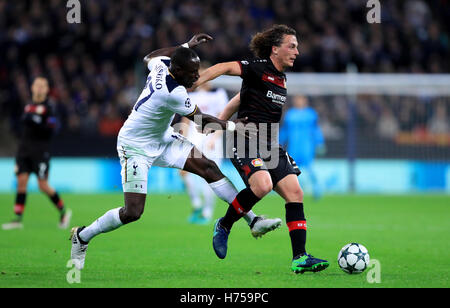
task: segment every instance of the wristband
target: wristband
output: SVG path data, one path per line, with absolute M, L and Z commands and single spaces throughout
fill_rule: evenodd
M 185 43 L 181 45 L 181 47 L 188 48 L 189 48 L 189 47 L 188 43 Z
M 235 131 L 236 127 L 236 124 L 232 121 L 227 121 L 226 126 L 226 130 L 231 132 Z

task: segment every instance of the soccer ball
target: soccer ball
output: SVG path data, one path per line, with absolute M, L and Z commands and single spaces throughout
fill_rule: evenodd
M 369 264 L 370 258 L 367 249 L 363 245 L 356 243 L 351 243 L 344 246 L 339 252 L 337 260 L 340 267 L 343 271 L 349 274 L 357 274 L 361 273 L 366 269 Z

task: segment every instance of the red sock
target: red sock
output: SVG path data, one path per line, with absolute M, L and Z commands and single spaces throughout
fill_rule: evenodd
M 50 197 L 51 200 L 54 204 L 60 211 L 63 210 L 64 206 L 64 202 L 62 200 L 59 196 L 57 192 L 56 191 L 54 195 Z
M 24 204 L 15 204 L 14 209 L 15 214 L 21 216 L 23 214 L 25 206 Z
M 15 214 L 20 216 L 23 214 L 25 207 L 26 193 L 17 193 L 16 196 L 15 204 L 14 209 Z
M 238 194 L 229 207 L 224 217 L 221 221 L 221 225 L 230 231 L 233 224 L 247 213 L 260 199 L 254 194 L 250 188 L 244 189 Z
M 287 203 L 285 207 L 286 207 L 286 223 L 288 227 L 290 236 L 293 255 L 293 259 L 294 258 L 306 252 L 305 246 L 306 242 L 306 237 L 307 227 L 306 220 L 304 214 L 303 207 L 303 203 Z

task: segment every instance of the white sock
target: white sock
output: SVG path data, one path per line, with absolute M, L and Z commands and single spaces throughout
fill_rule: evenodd
M 229 180 L 228 178 L 224 177 L 224 178 L 218 181 L 211 183 L 209 183 L 209 185 L 216 195 L 221 199 L 230 204 L 233 202 L 236 197 L 238 193 L 237 189 L 234 186 Z M 249 211 L 244 217 L 248 224 L 250 225 L 253 220 L 256 216 L 253 212 L 254 211 Z
M 123 225 L 121 221 L 119 216 L 119 212 L 120 208 L 116 208 L 109 211 L 95 221 L 89 226 L 83 229 L 79 234 L 82 241 L 88 242 L 94 237 L 101 233 L 105 233 L 116 229 Z
M 254 212 L 251 209 L 244 217 L 244 218 L 246 221 L 249 226 L 253 220 L 256 216 Z
M 230 182 L 228 178 L 224 177 L 224 178 L 218 181 L 211 183 L 209 183 L 209 185 L 215 194 L 221 199 L 229 204 L 231 204 L 237 196 L 238 192 L 234 185 Z

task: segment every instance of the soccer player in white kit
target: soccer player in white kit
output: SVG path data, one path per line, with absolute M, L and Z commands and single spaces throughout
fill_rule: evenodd
M 202 112 L 189 98 L 186 88 L 190 88 L 199 77 L 199 68 L 200 60 L 195 52 L 190 48 L 213 39 L 208 34 L 197 34 L 189 42 L 179 46 L 159 49 L 147 55 L 144 59 L 150 72 L 148 75 L 146 84 L 131 113 L 118 134 L 117 150 L 122 168 L 121 173 L 125 205 L 107 212 L 87 227 L 73 227 L 71 234 L 71 258 L 77 268 L 81 270 L 84 266 L 86 251 L 90 240 L 101 233 L 109 232 L 139 219 L 143 212 L 147 193 L 147 176 L 151 165 L 180 169 L 194 173 L 204 178 L 219 198 L 239 209 L 254 221 L 251 227 L 252 234 L 256 232 L 262 235 L 281 226 L 281 219 L 267 219 L 256 216 L 253 212 L 247 210 L 260 200 L 246 189 L 238 192 L 231 182 L 224 176 L 213 161 L 208 159 L 190 142 L 174 131 L 170 125 L 176 112 L 192 120 L 194 116 L 201 117 L 202 125 L 214 123 L 224 129 L 231 131 L 236 130 L 236 123 L 243 122 L 243 118 L 235 121 L 223 121 Z

